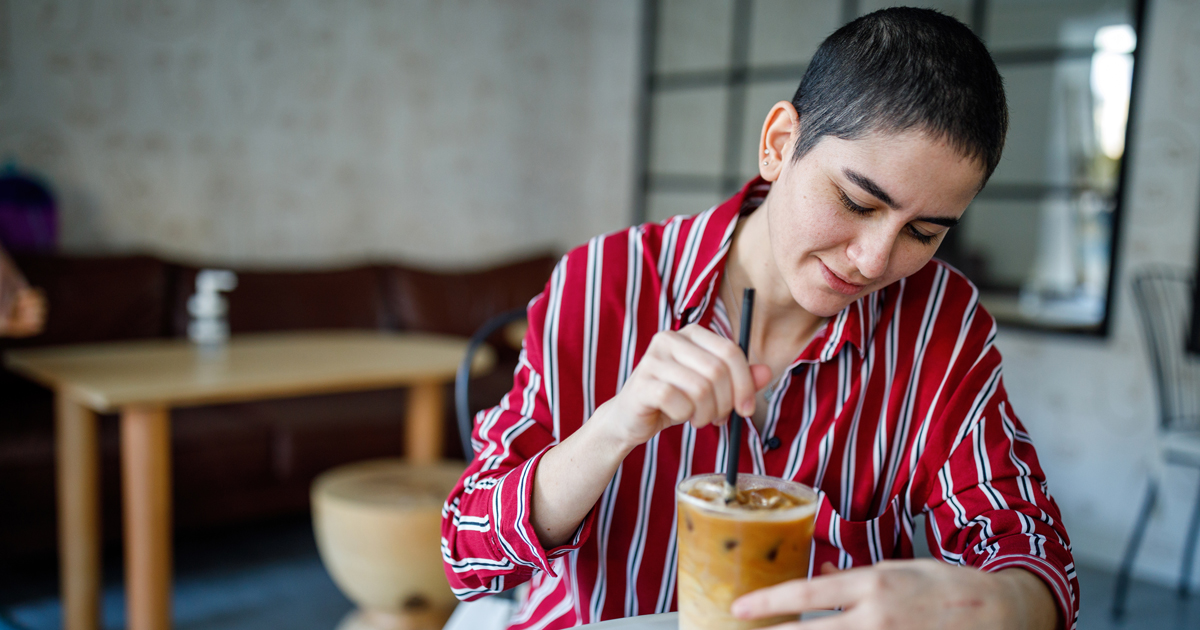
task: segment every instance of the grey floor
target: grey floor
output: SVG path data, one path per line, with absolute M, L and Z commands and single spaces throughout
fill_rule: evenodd
M 318 557 L 309 519 L 296 518 L 231 530 L 179 537 L 176 543 L 174 609 L 176 630 L 258 630 L 279 628 L 333 630 L 352 607 L 326 573 Z M 57 595 L 56 573 L 49 558 L 39 562 L 7 567 L 0 565 L 0 607 L 6 612 L 0 620 L 0 630 L 56 630 L 61 628 L 61 610 Z M 104 628 L 117 629 L 125 626 L 120 557 L 105 557 L 105 587 L 102 604 Z
M 175 627 L 181 630 L 256 630 L 282 628 L 297 630 L 332 630 L 351 609 L 351 603 L 338 591 L 319 562 L 308 519 L 290 519 L 235 530 L 182 537 L 176 543 Z M 1084 567 L 1079 569 L 1082 598 L 1080 630 L 1137 629 L 1192 630 L 1200 629 L 1200 592 L 1185 600 L 1178 599 L 1173 589 L 1136 581 L 1131 589 L 1125 622 L 1115 624 L 1109 617 L 1110 596 L 1114 578 L 1111 573 Z M 0 566 L 0 630 L 48 630 L 62 627 L 54 567 L 50 559 Z M 124 627 L 119 557 L 106 558 L 106 587 L 104 597 L 104 628 Z

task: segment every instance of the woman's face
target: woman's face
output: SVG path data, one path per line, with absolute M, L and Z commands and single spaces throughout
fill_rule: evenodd
M 794 134 L 779 154 L 785 156 L 772 173 L 777 176 L 765 203 L 771 252 L 776 271 L 798 304 L 816 316 L 831 317 L 859 298 L 918 271 L 933 257 L 948 228 L 956 223 L 976 193 L 984 175 L 981 165 L 952 147 L 921 132 L 904 132 L 897 134 L 873 134 L 852 142 L 827 136 L 797 163 L 790 159 L 795 140 Z

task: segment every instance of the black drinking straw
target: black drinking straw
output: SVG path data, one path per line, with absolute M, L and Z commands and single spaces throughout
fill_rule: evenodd
M 735 409 L 731 415 L 731 433 L 730 442 L 728 446 L 725 485 L 724 491 L 726 503 L 733 502 L 736 498 L 738 461 L 739 461 L 742 427 L 744 420 Z M 754 302 L 755 292 L 754 288 L 745 288 L 743 294 L 739 339 L 739 344 L 744 356 L 748 357 L 748 351 L 750 339 L 750 332 Z

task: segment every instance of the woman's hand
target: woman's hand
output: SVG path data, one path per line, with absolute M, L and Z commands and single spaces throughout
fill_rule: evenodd
M 1050 629 L 1056 627 L 1057 611 L 1049 590 L 1041 580 L 1023 569 L 1007 569 L 994 573 L 923 559 L 887 561 L 868 567 L 839 571 L 827 562 L 822 568 L 822 576 L 807 580 L 795 580 L 748 594 L 735 601 L 731 610 L 737 618 L 747 619 L 842 608 L 844 613 L 810 621 L 782 624 L 775 627 L 818 630 L 873 628 L 904 629 L 953 628 L 1006 629 Z
M 631 448 L 644 443 L 665 428 L 687 422 L 698 428 L 713 424 L 720 425 L 726 422 L 730 413 L 736 409 L 741 416 L 748 417 L 754 413 L 756 392 L 770 382 L 771 372 L 766 365 L 749 365 L 737 344 L 699 325 L 692 324 L 679 331 L 661 331 L 653 337 L 642 359 L 618 394 L 605 405 L 610 427 L 621 442 Z
M 771 381 L 770 369 L 762 365 L 750 366 L 736 344 L 700 326 L 691 325 L 679 331 L 662 331 L 653 337 L 642 359 L 618 394 L 600 406 L 581 428 L 545 453 L 535 472 L 531 520 L 542 546 L 548 549 L 566 543 L 596 502 L 627 454 L 667 427 L 690 421 L 696 427 L 724 423 L 735 406 L 743 416 L 753 415 L 756 391 Z

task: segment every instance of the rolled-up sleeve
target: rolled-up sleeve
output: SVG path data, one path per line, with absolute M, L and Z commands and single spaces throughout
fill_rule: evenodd
M 1075 628 L 1078 602 L 1078 584 L 1069 541 L 1058 507 L 1047 490 L 1045 478 L 1030 438 L 1008 404 L 997 359 L 979 363 L 966 380 L 978 379 L 980 386 L 972 388 L 975 396 L 962 402 L 966 411 L 947 457 L 937 471 L 925 508 L 930 517 L 926 523 L 931 546 L 947 562 L 974 567 L 990 572 L 1016 567 L 1031 572 L 1045 583 L 1056 602 L 1061 628 Z
M 545 550 L 538 540 L 531 518 L 534 476 L 542 456 L 560 439 L 555 435 L 553 412 L 547 394 L 541 350 L 551 287 L 532 301 L 528 310 L 529 324 L 512 388 L 496 407 L 480 411 L 475 417 L 472 438 L 476 454 L 445 503 L 442 514 L 442 551 L 444 566 L 451 588 L 458 598 L 465 601 L 511 588 L 529 579 L 538 570 L 553 575 L 552 560 L 582 546 L 591 529 L 592 513 L 583 521 L 568 544 Z

